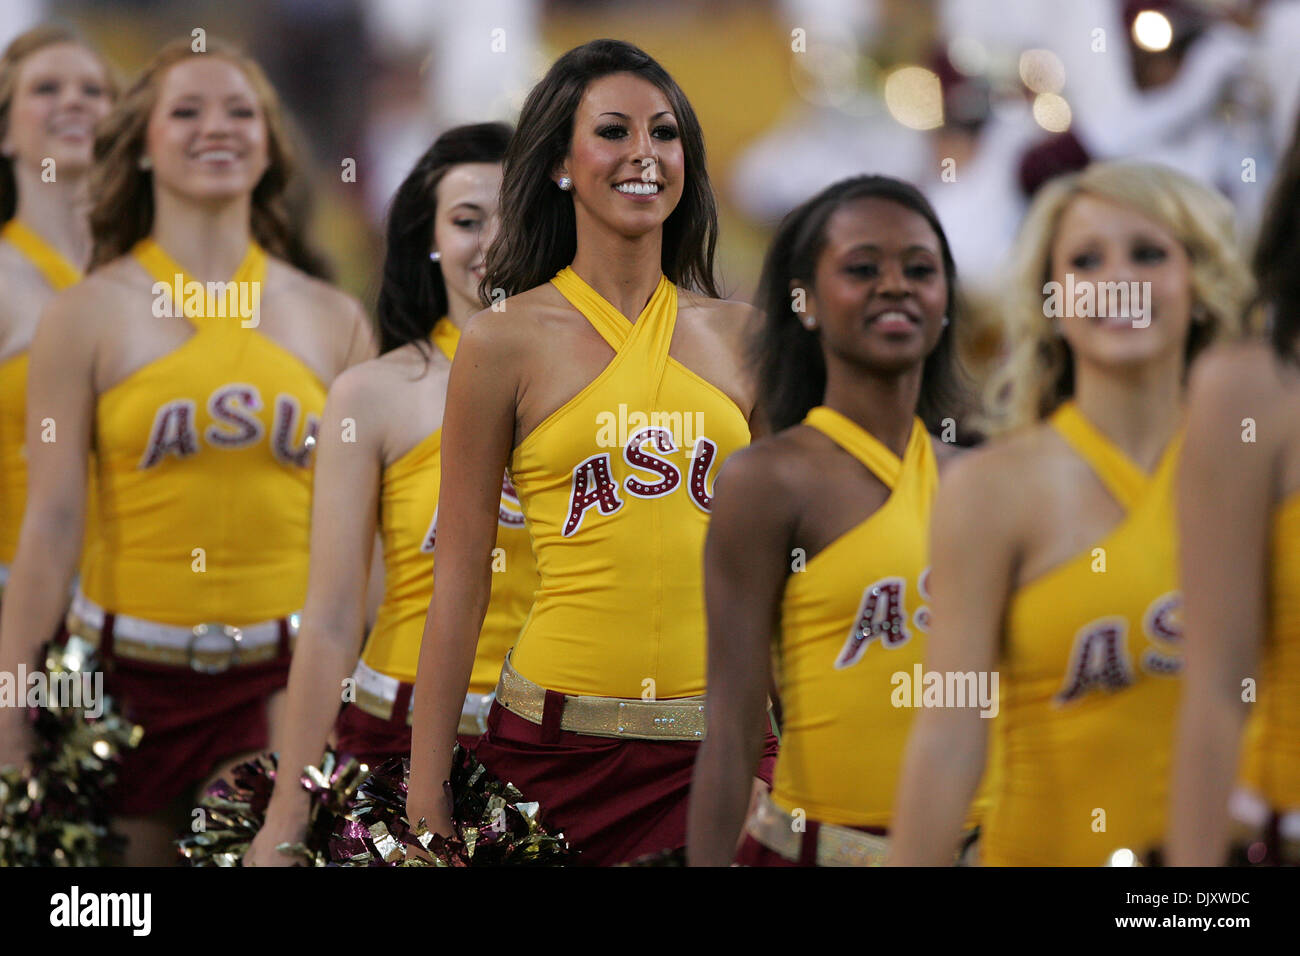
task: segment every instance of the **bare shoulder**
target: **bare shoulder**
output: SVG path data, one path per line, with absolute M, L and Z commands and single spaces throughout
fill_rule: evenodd
M 1013 535 L 1020 528 L 1024 516 L 1033 512 L 1033 503 L 1060 481 L 1062 469 L 1073 465 L 1067 449 L 1045 424 L 1037 424 L 994 439 L 976 448 L 950 454 L 940 487 L 939 501 L 947 505 L 946 511 L 958 511 L 970 518 L 970 524 L 984 530 L 1004 529 Z
M 65 327 L 93 341 L 100 333 L 115 333 L 133 316 L 139 313 L 141 296 L 149 293 L 140 283 L 138 268 L 130 257 L 121 257 L 96 269 L 79 282 L 55 294 L 50 300 L 42 316 L 42 326 Z
M 729 488 L 729 494 L 743 494 L 745 499 L 761 505 L 754 513 L 768 512 L 793 515 L 798 505 L 815 484 L 819 473 L 818 452 L 827 450 L 818 444 L 828 441 L 817 430 L 801 426 L 795 426 L 771 435 L 766 436 L 738 450 L 728 457 L 717 477 L 717 489 Z
M 969 452 L 969 449 L 957 445 L 953 443 L 944 441 L 931 433 L 928 436 L 931 443 L 937 466 L 941 473 L 945 472 L 951 463 Z
M 549 339 L 547 333 L 574 324 L 575 310 L 550 283 L 546 283 L 510 297 L 472 316 L 463 332 L 458 352 L 467 348 L 475 355 L 506 362 L 518 360 L 542 348 Z
M 1218 345 L 1199 358 L 1194 365 L 1189 380 L 1189 391 L 1193 404 L 1247 408 L 1253 404 L 1272 404 L 1287 399 L 1300 382 L 1295 369 L 1284 365 L 1267 343 L 1255 340 Z
M 735 300 L 711 298 L 683 290 L 679 295 L 679 303 L 698 317 L 699 322 L 711 332 L 723 338 L 738 342 L 748 342 L 760 329 L 763 314 L 751 304 Z

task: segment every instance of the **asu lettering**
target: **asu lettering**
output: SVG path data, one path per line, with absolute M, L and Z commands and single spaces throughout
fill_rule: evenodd
M 629 474 L 621 483 L 622 489 L 631 496 L 644 499 L 660 498 L 673 493 L 683 485 L 683 470 L 663 455 L 680 453 L 670 430 L 656 426 L 641 429 L 631 436 L 622 454 L 627 466 L 656 475 L 653 481 L 636 474 Z M 602 453 L 586 459 L 573 469 L 568 512 L 562 533 L 565 538 L 578 532 L 588 511 L 594 508 L 603 516 L 613 515 L 623 507 L 624 501 L 619 495 L 620 483 L 613 475 L 609 453 Z M 717 456 L 717 444 L 701 435 L 695 442 L 685 483 L 690 500 L 705 514 L 711 511 L 712 498 L 710 481 L 713 464 Z
M 1094 690 L 1114 692 L 1135 684 L 1137 676 L 1131 664 L 1127 645 L 1130 622 L 1124 617 L 1112 616 L 1092 621 L 1078 631 L 1073 643 L 1066 675 L 1053 701 L 1058 706 L 1078 700 Z M 1156 646 L 1144 649 L 1139 659 L 1143 672 L 1155 676 L 1176 676 L 1181 672 L 1182 662 L 1178 649 L 1182 636 L 1181 614 L 1182 598 L 1179 592 L 1169 592 L 1152 602 L 1143 616 L 1143 635 Z
M 202 443 L 214 449 L 234 450 L 258 444 L 268 433 L 260 414 L 265 410 L 263 400 L 256 386 L 245 383 L 231 383 L 218 388 L 207 398 L 206 409 L 212 423 L 202 430 Z M 146 469 L 159 465 L 168 456 L 183 460 L 197 454 L 201 447 L 195 401 L 191 399 L 175 399 L 160 406 L 155 414 L 146 447 L 137 468 Z M 319 426 L 318 416 L 303 413 L 299 401 L 291 395 L 278 394 L 275 401 L 270 432 L 270 449 L 276 459 L 285 464 L 301 468 L 309 468 Z
M 834 669 L 843 669 L 854 665 L 863 657 L 872 642 L 878 640 L 882 648 L 893 649 L 903 646 L 911 639 L 906 608 L 906 578 L 892 576 L 877 580 L 865 588 L 856 616 L 845 643 L 834 664 Z M 922 605 L 913 616 L 913 625 L 924 632 L 929 626 L 929 610 Z M 923 600 L 928 600 L 928 568 L 918 577 L 918 592 Z

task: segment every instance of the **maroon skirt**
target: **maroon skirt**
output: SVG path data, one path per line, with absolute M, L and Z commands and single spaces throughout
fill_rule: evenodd
M 515 785 L 527 800 L 541 803 L 543 823 L 553 832 L 562 831 L 577 854 L 578 864 L 602 866 L 631 861 L 643 856 L 684 847 L 689 790 L 699 742 L 628 740 L 579 734 L 553 727 L 534 724 L 494 702 L 475 755 L 496 776 Z M 770 785 L 777 752 L 777 739 L 768 731 L 758 776 Z
M 286 654 L 272 661 L 237 667 L 218 674 L 207 674 L 180 667 L 153 665 L 119 657 L 113 659 L 105 674 L 105 691 L 115 698 L 124 715 L 145 730 L 139 747 L 126 754 L 110 804 L 114 815 L 141 816 L 158 812 L 205 780 L 222 761 L 244 753 L 263 751 L 269 746 L 268 699 L 287 684 L 291 658 Z
M 346 705 L 340 714 L 335 725 L 338 753 L 351 755 L 373 768 L 384 760 L 395 756 L 405 758 L 409 757 L 411 748 L 411 727 L 403 721 L 387 720 L 371 715 L 355 705 Z M 456 740 L 467 750 L 473 751 L 480 739 L 476 736 L 458 735 Z

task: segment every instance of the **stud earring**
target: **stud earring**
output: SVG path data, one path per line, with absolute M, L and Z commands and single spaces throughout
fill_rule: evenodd
M 949 317 L 945 315 L 942 320 L 942 326 L 945 327 L 949 326 L 950 322 Z
M 817 323 L 815 317 L 812 315 L 806 315 L 801 317 L 801 321 L 805 328 L 811 331 L 817 329 Z
M 434 262 L 440 262 L 440 251 L 434 251 L 429 254 L 429 259 Z
M 138 164 L 138 168 L 143 171 L 148 171 L 152 169 L 152 159 L 146 155 L 142 155 L 139 159 Z
M 559 180 L 557 186 L 563 191 L 570 191 L 572 188 L 572 181 L 570 177 L 566 176 L 562 176 Z

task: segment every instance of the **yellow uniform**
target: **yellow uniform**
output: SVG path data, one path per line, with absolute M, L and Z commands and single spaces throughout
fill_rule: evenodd
M 228 287 L 229 302 L 220 302 L 187 277 L 156 243 L 146 238 L 132 251 L 139 264 L 155 279 L 156 307 L 183 310 L 195 333 L 179 347 L 140 368 L 99 396 L 94 420 L 97 463 L 98 531 L 83 560 L 81 589 L 90 600 L 110 611 L 164 624 L 186 626 L 212 621 L 238 626 L 285 617 L 301 608 L 307 583 L 312 451 L 327 389 L 299 357 L 267 337 L 229 303 L 255 301 L 265 276 L 266 254 L 254 243 Z M 183 289 L 184 302 L 169 292 Z
M 441 443 L 441 428 L 433 432 L 382 471 L 380 516 L 385 565 L 385 594 L 361 658 L 367 666 L 401 682 L 414 683 L 420 646 L 433 585 Z M 511 648 L 530 607 L 538 579 L 523 516 L 512 485 L 503 481 L 490 601 L 481 630 L 469 690 L 478 695 L 494 691 L 506 652 Z M 454 356 L 460 330 L 445 317 L 433 329 L 432 341 L 450 359 Z
M 1119 525 L 1091 547 L 1016 590 L 1008 607 L 1001 663 L 1001 711 L 995 723 L 997 765 L 981 848 L 982 861 L 990 865 L 1101 865 L 1120 847 L 1140 852 L 1163 841 L 1167 815 L 1170 773 L 1181 667 L 1181 596 L 1179 592 L 1173 482 L 1182 432 L 1171 441 L 1153 475 L 1147 476 L 1089 422 L 1069 401 L 1050 418 L 1050 424 L 1089 466 L 1127 513 Z
M 903 460 L 855 423 L 825 406 L 810 411 L 803 424 L 819 429 L 868 468 L 892 492 L 884 504 L 867 519 L 832 542 L 788 578 L 782 602 L 778 678 L 783 711 L 783 730 L 772 795 L 775 803 L 788 813 L 802 807 L 810 820 L 848 826 L 889 828 L 906 738 L 915 715 L 910 693 L 899 707 L 896 673 L 912 681 L 915 667 L 923 663 L 929 612 L 926 606 L 930 512 L 938 477 L 935 455 L 924 423 L 915 418 Z
M 728 396 L 668 355 L 677 316 L 677 288 L 664 276 L 636 323 L 631 323 L 567 267 L 551 282 L 592 324 L 616 354 L 597 377 L 538 426 L 514 450 L 509 467 L 527 522 L 541 580 L 535 601 L 510 659 L 525 679 L 564 695 L 663 699 L 701 695 L 705 688 L 705 631 L 701 555 L 708 521 L 713 477 L 727 456 L 750 441 L 746 417 Z
M 29 355 L 25 350 L 0 361 L 0 591 L 2 591 L 8 565 L 15 557 L 25 505 L 27 472 L 24 445 L 26 403 L 25 398 Z M 53 290 L 59 291 L 76 283 L 82 277 L 79 270 L 30 228 L 16 220 L 9 220 L 0 231 L 0 240 L 7 241 L 37 268 Z
M 1278 812 L 1300 811 L 1300 492 L 1288 497 L 1275 513 L 1271 545 L 1268 636 L 1262 652 L 1257 704 L 1251 720 L 1243 756 L 1243 777 L 1248 787 L 1263 797 Z

